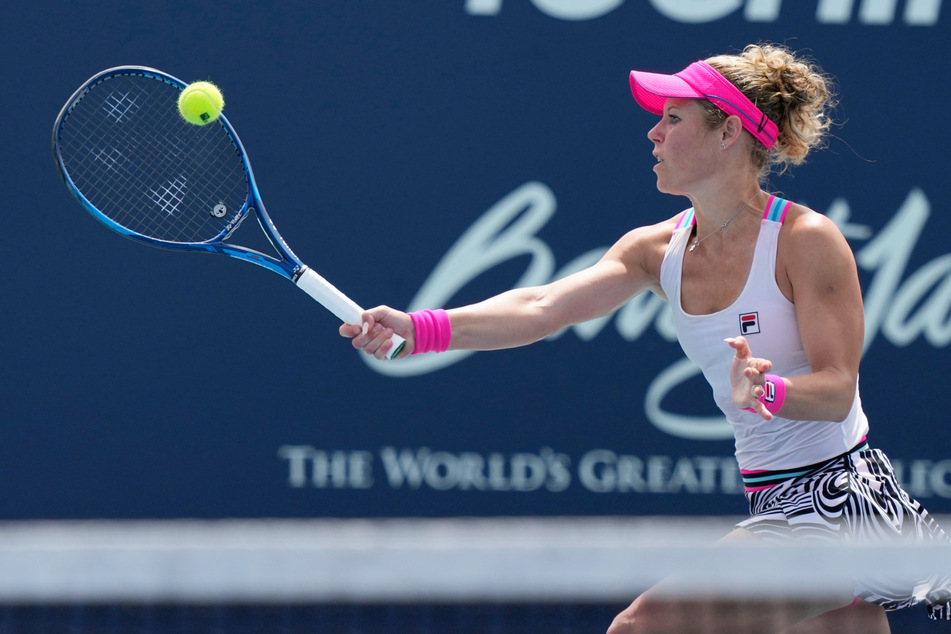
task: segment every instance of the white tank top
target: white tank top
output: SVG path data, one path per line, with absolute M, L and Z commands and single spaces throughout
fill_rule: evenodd
M 661 267 L 660 283 L 671 305 L 676 333 L 686 355 L 699 366 L 713 390 L 716 403 L 733 427 L 735 440 L 735 454 L 742 471 L 789 469 L 821 462 L 850 451 L 865 438 L 868 428 L 867 419 L 862 409 L 857 385 L 851 410 L 844 422 L 790 420 L 777 416 L 767 422 L 757 414 L 741 410 L 733 403 L 729 374 L 734 351 L 722 340 L 739 335 L 745 336 L 754 356 L 770 360 L 773 364 L 771 373 L 790 378 L 811 372 L 799 333 L 794 306 L 782 293 L 775 280 L 778 238 L 789 202 L 771 195 L 765 211 L 756 245 L 750 273 L 743 291 L 732 306 L 705 316 L 684 313 L 681 300 L 681 283 L 683 259 L 695 220 L 693 208 L 684 212 L 668 244 Z

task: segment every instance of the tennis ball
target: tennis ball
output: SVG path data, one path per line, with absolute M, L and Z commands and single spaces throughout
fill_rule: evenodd
M 185 120 L 192 124 L 203 125 L 215 121 L 221 113 L 224 106 L 223 95 L 216 85 L 206 81 L 200 81 L 189 84 L 179 95 L 178 106 L 180 113 Z

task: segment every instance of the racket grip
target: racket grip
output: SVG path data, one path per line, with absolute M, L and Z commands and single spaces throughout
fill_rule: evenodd
M 324 278 L 313 270 L 305 266 L 295 283 L 299 287 L 343 322 L 350 324 L 361 324 L 363 309 Z M 400 353 L 405 344 L 405 340 L 397 334 L 393 334 L 392 339 L 393 344 L 386 357 L 391 359 Z

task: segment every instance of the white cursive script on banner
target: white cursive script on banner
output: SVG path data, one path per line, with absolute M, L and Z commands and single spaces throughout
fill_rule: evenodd
M 826 213 L 850 240 L 868 240 L 856 253 L 858 268 L 872 276 L 864 291 L 866 329 L 865 349 L 881 335 L 895 346 L 904 347 L 921 337 L 936 349 L 951 344 L 951 255 L 941 255 L 906 276 L 908 265 L 930 214 L 930 204 L 923 191 L 913 188 L 889 222 L 875 235 L 869 227 L 850 222 L 851 210 L 844 198 L 833 201 Z M 556 259 L 550 247 L 536 234 L 556 212 L 556 198 L 545 184 L 533 180 L 522 185 L 495 204 L 466 231 L 446 253 L 410 303 L 409 310 L 440 307 L 475 278 L 503 262 L 528 256 L 528 265 L 515 287 L 541 285 L 592 265 L 605 253 L 606 247 L 589 250 L 556 270 Z M 651 423 L 668 434 L 685 438 L 709 440 L 730 438 L 733 432 L 723 417 L 683 415 L 660 407 L 666 395 L 698 374 L 700 370 L 685 357 L 658 373 L 648 388 L 645 398 L 645 412 Z M 650 292 L 638 295 L 610 315 L 569 327 L 574 335 L 585 341 L 593 339 L 613 320 L 617 332 L 626 341 L 636 341 L 651 325 L 664 340 L 676 342 L 668 304 Z M 413 376 L 432 372 L 464 360 L 472 351 L 452 351 L 447 353 L 422 355 L 394 362 L 379 363 L 361 354 L 373 371 L 390 376 Z

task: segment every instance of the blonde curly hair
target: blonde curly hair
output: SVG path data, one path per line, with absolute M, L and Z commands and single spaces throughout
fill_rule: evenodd
M 827 134 L 833 122 L 831 112 L 836 104 L 836 88 L 832 79 L 812 60 L 781 45 L 763 43 L 747 45 L 740 55 L 718 55 L 705 60 L 739 89 L 778 126 L 779 132 L 775 146 L 770 151 L 750 136 L 753 166 L 758 170 L 761 179 L 765 179 L 774 166 L 782 173 L 791 166 L 803 163 L 811 150 L 825 145 Z M 703 104 L 708 124 L 713 128 L 719 127 L 728 116 L 712 103 L 704 99 Z

